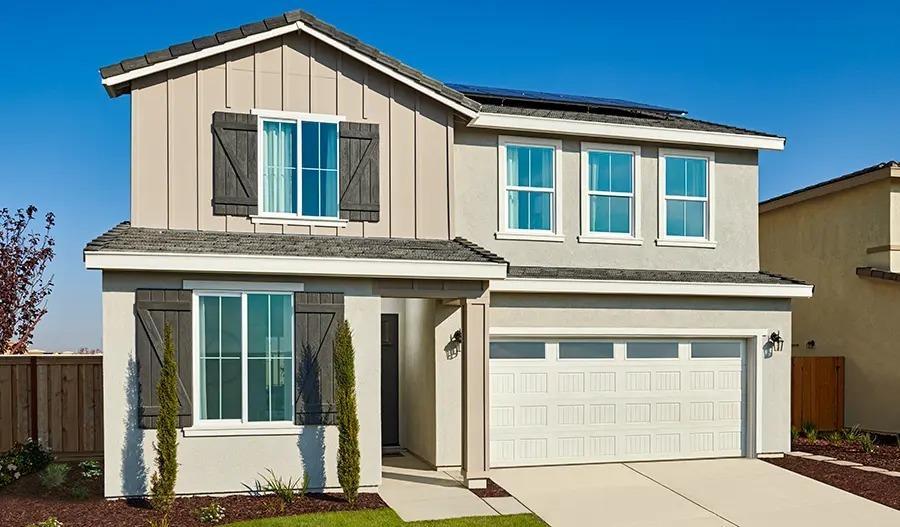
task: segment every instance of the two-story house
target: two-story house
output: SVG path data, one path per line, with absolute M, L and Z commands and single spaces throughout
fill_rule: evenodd
M 769 199 L 760 204 L 760 251 L 763 265 L 767 268 L 817 283 L 816 297 L 800 301 L 794 306 L 793 331 L 795 338 L 794 354 L 801 356 L 845 356 L 844 379 L 844 421 L 849 425 L 886 433 L 900 433 L 900 407 L 897 403 L 897 393 L 900 382 L 900 325 L 898 321 L 898 283 L 900 279 L 900 162 L 887 161 Z
M 791 298 L 811 296 L 811 286 L 759 271 L 757 239 L 757 154 L 761 149 L 782 150 L 781 137 L 687 118 L 678 110 L 617 100 L 449 85 L 436 81 L 304 12 L 296 11 L 148 53 L 101 69 L 102 82 L 112 97 L 131 95 L 131 217 L 85 247 L 86 267 L 102 270 L 106 495 L 117 496 L 146 493 L 158 407 L 155 393 L 165 325 L 173 327 L 180 371 L 179 493 L 236 492 L 268 467 L 288 476 L 309 472 L 312 488 L 337 488 L 331 340 L 338 320 L 350 322 L 356 351 L 363 487 L 379 487 L 383 449 L 403 448 L 434 466 L 460 466 L 470 487 L 483 485 L 491 467 L 758 455 L 788 451 Z

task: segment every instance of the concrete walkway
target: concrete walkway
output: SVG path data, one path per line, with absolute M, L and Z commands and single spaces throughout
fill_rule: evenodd
M 490 477 L 554 527 L 583 526 L 586 518 L 592 518 L 595 524 L 623 527 L 794 527 L 800 525 L 814 525 L 818 527 L 843 527 L 847 525 L 900 526 L 900 512 L 759 460 L 739 459 L 712 460 L 500 469 L 493 469 Z
M 420 460 L 408 455 L 383 457 L 382 462 L 382 482 L 379 493 L 386 503 L 405 521 L 429 520 L 473 516 L 495 516 L 499 514 L 515 514 L 529 511 L 514 498 L 480 498 L 463 486 L 459 472 L 433 470 Z

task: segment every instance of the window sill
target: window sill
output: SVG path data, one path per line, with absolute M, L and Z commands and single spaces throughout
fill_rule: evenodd
M 268 427 L 238 426 L 228 427 L 201 426 L 197 427 L 187 428 L 183 430 L 184 437 L 213 437 L 236 436 L 293 436 L 302 435 L 304 427 L 300 426 L 275 425 Z
M 332 227 L 343 228 L 349 224 L 349 220 L 338 218 L 325 218 L 313 217 L 291 216 L 287 217 L 271 216 L 258 216 L 250 216 L 252 224 L 288 225 L 297 226 Z
M 529 233 L 525 232 L 495 232 L 495 238 L 499 240 L 510 240 L 533 241 L 560 242 L 565 242 L 565 236 L 561 234 L 542 232 Z
M 639 238 L 624 236 L 620 237 L 610 236 L 605 236 L 597 234 L 586 234 L 578 236 L 579 243 L 598 244 L 634 245 L 635 246 L 643 245 L 643 239 Z
M 713 249 L 717 247 L 717 242 L 708 240 L 690 239 L 670 239 L 656 239 L 656 246 L 667 247 L 680 247 L 703 248 Z

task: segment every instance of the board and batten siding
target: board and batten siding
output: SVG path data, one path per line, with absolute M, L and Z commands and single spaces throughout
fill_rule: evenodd
M 449 175 L 452 171 L 453 114 L 450 109 L 308 35 L 297 33 L 274 38 L 132 81 L 132 225 L 144 227 L 246 232 L 267 232 L 330 235 L 447 239 L 452 233 Z M 254 224 L 246 217 L 212 215 L 212 115 L 214 111 L 248 112 L 254 108 L 342 115 L 350 121 L 378 123 L 380 128 L 380 220 L 375 223 L 351 222 L 346 228 Z

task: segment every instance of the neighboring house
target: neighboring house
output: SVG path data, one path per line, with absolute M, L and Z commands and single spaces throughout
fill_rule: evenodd
M 790 345 L 778 352 L 770 334 L 790 342 L 791 298 L 810 296 L 812 286 L 759 271 L 757 239 L 757 150 L 782 150 L 784 138 L 686 118 L 681 111 L 622 101 L 442 84 L 299 10 L 101 68 L 104 85 L 112 97 L 130 94 L 132 107 L 131 218 L 86 246 L 86 267 L 102 270 L 106 495 L 143 494 L 152 462 L 161 335 L 166 323 L 174 327 L 181 374 L 180 493 L 239 492 L 267 468 L 292 476 L 308 470 L 312 487 L 337 488 L 331 339 L 338 319 L 349 320 L 356 349 L 363 487 L 380 485 L 382 449 L 404 448 L 435 466 L 460 466 L 469 486 L 483 486 L 492 466 L 736 456 L 783 452 L 789 448 Z
M 794 354 L 808 356 L 845 356 L 845 423 L 870 430 L 900 433 L 900 408 L 896 396 L 900 382 L 900 246 L 900 162 L 890 161 L 767 200 L 760 204 L 760 249 L 762 265 L 767 269 L 796 276 L 816 284 L 816 297 L 796 303 L 793 322 Z

